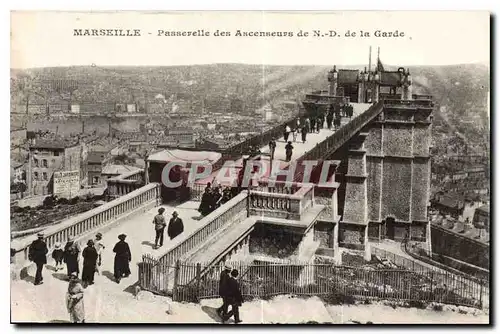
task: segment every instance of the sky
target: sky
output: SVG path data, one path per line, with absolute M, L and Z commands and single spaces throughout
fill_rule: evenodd
M 394 65 L 441 65 L 471 63 L 490 63 L 490 18 L 488 12 L 443 11 L 399 12 L 346 11 L 340 12 L 175 12 L 131 12 L 12 12 L 11 17 L 11 68 L 21 68 L 86 65 L 109 66 L 161 66 L 218 63 L 238 63 L 280 65 L 356 65 L 368 63 L 369 46 L 373 47 L 372 60 L 376 59 L 377 47 L 384 63 Z M 73 36 L 75 29 L 141 29 L 141 37 L 101 37 Z M 237 29 L 244 31 L 279 31 L 292 32 L 295 37 L 238 37 L 234 35 Z M 211 37 L 157 37 L 158 30 L 171 31 L 193 31 L 202 29 L 211 33 Z M 390 38 L 374 37 L 375 30 L 404 32 L 404 37 Z M 313 30 L 320 30 L 322 34 L 332 30 L 338 32 L 336 37 L 312 37 Z M 213 37 L 216 30 L 231 32 L 232 37 Z M 369 32 L 372 37 L 359 37 L 360 31 Z M 308 37 L 298 37 L 297 32 L 310 32 Z M 344 37 L 348 31 L 357 33 L 357 37 Z

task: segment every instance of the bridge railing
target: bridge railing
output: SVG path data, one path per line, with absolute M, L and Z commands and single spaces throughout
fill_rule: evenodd
M 176 246 L 172 248 L 158 259 L 158 264 L 163 265 L 171 265 L 173 264 L 184 255 L 206 240 L 222 227 L 232 222 L 237 216 L 242 214 L 247 215 L 246 205 L 247 193 L 243 192 L 230 200 L 223 206 L 217 209 L 202 219 L 200 226 L 195 232 L 179 240 Z
M 383 108 L 383 100 L 371 106 L 368 110 L 367 110 L 351 120 L 351 121 L 341 127 L 330 136 L 302 156 L 297 161 L 297 166 L 300 166 L 302 161 L 309 160 L 317 160 L 328 156 L 337 150 L 374 118 L 382 112 Z M 297 168 L 296 179 L 300 179 L 303 171 Z
M 44 229 L 45 241 L 49 249 L 53 247 L 57 242 L 65 242 L 71 235 L 77 238 L 81 236 L 115 221 L 121 216 L 131 212 L 136 209 L 149 202 L 156 202 L 159 197 L 160 191 L 160 185 L 156 183 L 151 183 L 130 193 L 96 208 L 73 217 L 56 225 Z M 18 239 L 12 242 L 11 247 L 16 249 L 15 262 L 21 263 L 28 260 L 29 248 L 30 244 L 34 240 L 32 236 L 26 238 Z
M 268 217 L 285 218 L 285 219 L 300 220 L 302 215 L 307 209 L 313 205 L 314 189 L 314 185 L 304 185 L 295 192 L 296 193 L 291 194 L 253 190 L 250 191 L 249 204 L 248 209 L 250 215 L 263 215 Z
M 268 143 L 273 139 L 278 138 L 282 136 L 286 125 L 291 126 L 295 124 L 300 117 L 300 115 L 297 115 L 282 123 L 266 131 L 238 144 L 231 147 L 224 153 L 227 155 L 236 156 L 240 156 L 248 153 L 249 149 L 256 146 L 260 148 Z

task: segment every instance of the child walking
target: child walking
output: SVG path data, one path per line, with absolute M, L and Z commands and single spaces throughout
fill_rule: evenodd
M 60 243 L 56 243 L 54 247 L 54 249 L 52 253 L 52 257 L 55 261 L 56 265 L 55 264 L 55 269 L 56 273 L 59 269 L 63 269 L 63 261 L 64 253 L 62 249 L 61 250 L 61 245 Z

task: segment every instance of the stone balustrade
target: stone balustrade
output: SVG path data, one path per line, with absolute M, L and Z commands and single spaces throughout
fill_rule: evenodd
M 367 124 L 381 113 L 383 109 L 383 105 L 384 101 L 380 101 L 372 106 L 367 110 L 354 118 L 348 123 L 341 127 L 330 136 L 310 150 L 298 159 L 297 160 L 297 167 L 295 173 L 295 180 L 299 180 L 303 179 L 304 166 L 301 167 L 303 161 L 310 160 L 327 159 L 330 155 L 336 151 L 349 140 Z
M 138 189 L 144 185 L 144 170 L 137 170 L 126 173 L 120 175 L 109 179 L 107 181 L 108 196 L 113 199 L 127 194 L 137 189 Z
M 250 193 L 248 209 L 250 215 L 262 216 L 280 218 L 295 220 L 300 220 L 302 215 L 307 209 L 313 205 L 314 195 L 314 185 L 306 185 L 297 190 L 294 194 L 288 194 L 251 190 Z
M 201 226 L 193 233 L 180 238 L 176 245 L 158 259 L 159 264 L 167 266 L 172 265 L 183 256 L 196 247 L 200 245 L 224 226 L 236 220 L 247 216 L 246 203 L 247 193 L 243 192 L 233 198 L 222 206 L 211 213 L 202 219 Z
M 57 242 L 65 242 L 70 236 L 79 237 L 96 230 L 115 221 L 119 218 L 130 213 L 146 204 L 152 203 L 156 205 L 160 196 L 160 184 L 155 183 L 151 183 L 126 195 L 96 208 L 73 217 L 56 225 L 50 226 L 44 230 L 45 240 L 49 249 L 53 247 Z M 28 256 L 29 246 L 34 239 L 33 236 L 14 240 L 11 244 L 11 248 L 16 250 L 14 262 L 21 264 L 28 260 Z

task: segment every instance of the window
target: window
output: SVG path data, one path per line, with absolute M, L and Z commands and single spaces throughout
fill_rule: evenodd
M 59 151 L 54 151 L 54 156 L 59 156 Z
M 43 159 L 42 162 L 42 167 L 48 168 L 46 167 L 48 167 L 48 163 L 46 159 Z
M 38 167 L 39 166 L 38 159 L 34 158 L 33 162 L 34 162 L 35 167 Z
M 95 176 L 93 178 L 93 184 L 98 184 L 99 182 L 99 177 Z
M 45 172 L 43 172 L 42 176 L 43 174 L 43 180 L 48 180 L 47 173 Z
M 34 180 L 38 180 L 38 172 L 34 172 Z

